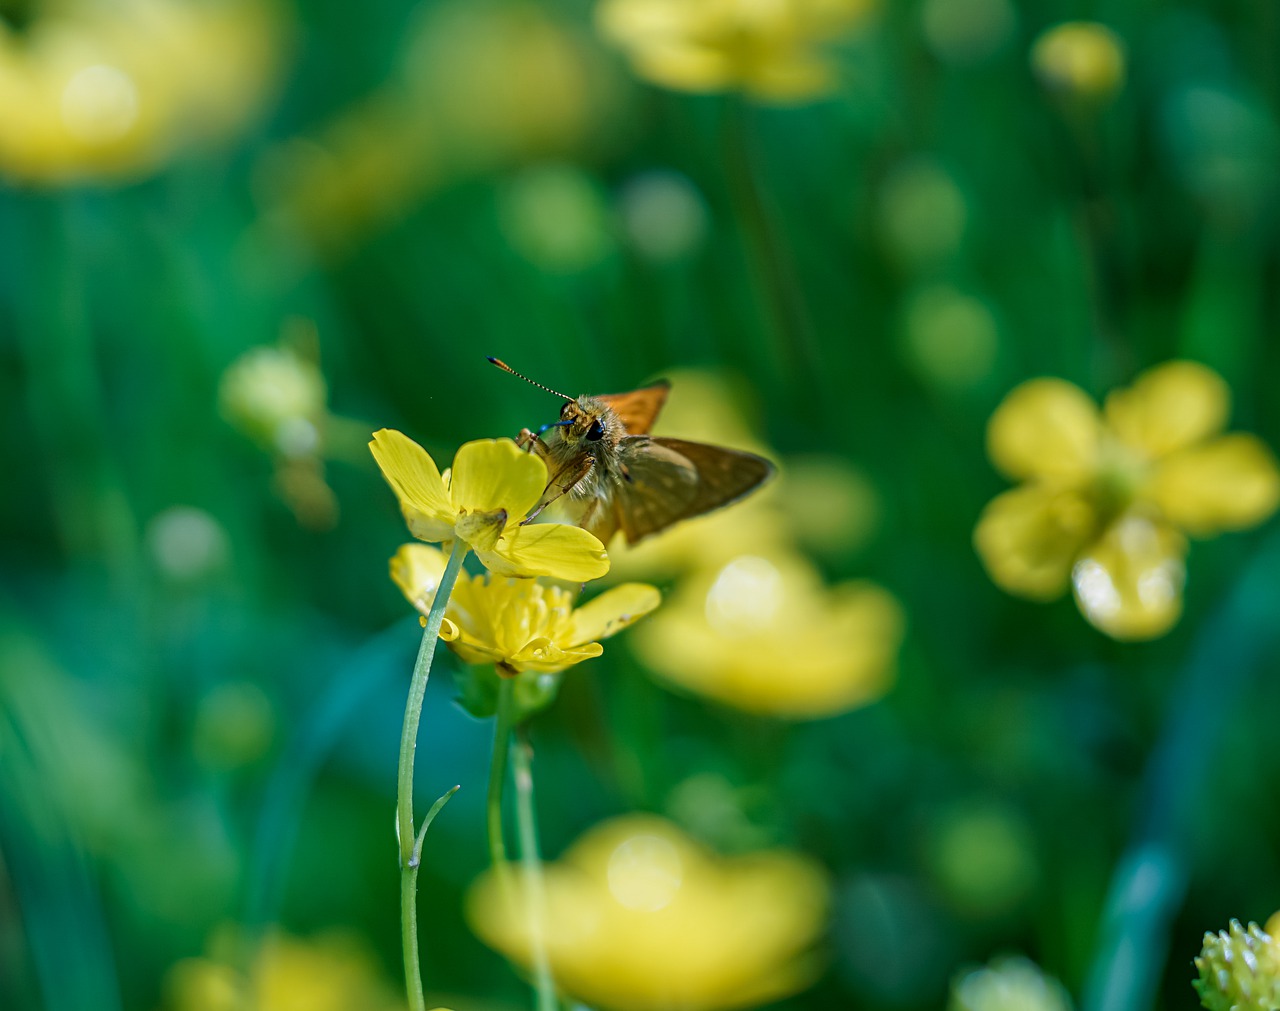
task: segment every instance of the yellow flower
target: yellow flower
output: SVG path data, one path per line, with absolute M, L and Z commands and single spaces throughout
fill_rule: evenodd
M 506 675 L 529 671 L 542 674 L 556 673 L 604 652 L 597 639 L 608 638 L 658 607 L 661 594 L 652 586 L 630 583 L 613 588 L 575 609 L 573 592 L 525 579 L 461 574 L 447 605 L 441 635 L 467 664 L 494 664 Z M 425 545 L 404 544 L 390 561 L 391 576 L 410 602 L 425 615 L 429 610 L 445 566 L 444 553 Z
M 699 93 L 740 90 L 756 98 L 781 102 L 805 101 L 833 91 L 837 81 L 830 61 L 819 52 L 819 43 L 835 38 L 867 18 L 874 6 L 872 0 L 603 0 L 597 11 L 601 32 L 626 52 L 637 75 L 666 88 Z
M 1187 534 L 1203 537 L 1256 525 L 1272 514 L 1280 502 L 1280 471 L 1269 448 L 1252 434 L 1221 434 L 1229 413 L 1229 390 L 1217 373 L 1198 363 L 1177 360 L 1146 371 L 1129 388 L 1111 392 L 1101 413 L 1084 391 L 1058 378 L 1033 379 L 1012 390 L 993 415 L 988 426 L 988 452 L 997 469 L 1024 485 L 999 495 L 986 508 L 973 535 L 976 548 L 992 580 L 1009 592 L 1041 601 L 1057 598 L 1071 583 L 1081 612 L 1095 626 L 1115 639 L 1150 639 L 1165 633 L 1180 617 Z
M 167 1007 L 175 1011 L 393 1011 L 400 1011 L 404 1006 L 395 989 L 384 980 L 373 955 L 357 936 L 335 931 L 307 940 L 272 933 L 252 956 L 247 975 L 238 969 L 236 932 L 223 929 L 212 938 L 210 957 L 184 959 L 171 968 L 166 981 Z
M 608 558 L 600 541 L 582 529 L 562 524 L 521 525 L 522 520 L 541 495 L 547 483 L 546 465 L 534 454 L 523 452 L 509 439 L 472 441 L 459 448 L 452 470 L 442 475 L 428 453 L 399 431 L 383 429 L 375 433 L 370 447 L 386 480 L 394 490 L 411 533 L 418 539 L 430 542 L 465 541 L 490 571 L 503 576 L 543 575 L 578 582 L 600 577 L 609 570 Z
M 1125 82 L 1125 53 L 1123 43 L 1112 30 L 1099 23 L 1079 21 L 1059 24 L 1043 32 L 1033 44 L 1031 55 L 1032 68 L 1045 87 L 1067 99 L 1090 103 L 1102 103 L 1112 98 Z
M 893 596 L 868 582 L 851 582 L 827 589 L 812 566 L 797 555 L 777 554 L 771 557 L 743 554 L 682 584 L 672 602 L 636 638 L 636 648 L 659 676 L 675 685 L 748 711 L 798 719 L 833 715 L 880 698 L 893 679 L 895 656 L 903 634 L 903 613 Z
M 810 952 L 826 917 L 827 887 L 823 874 L 806 858 L 779 850 L 728 859 L 716 858 L 670 823 L 651 816 L 629 816 L 597 826 L 576 842 L 559 863 L 546 867 L 544 942 L 557 983 L 582 1003 L 627 1011 L 711 1011 L 765 1004 L 802 989 L 811 981 L 816 966 Z M 468 897 L 468 917 L 481 939 L 517 962 L 528 966 L 531 956 L 530 915 L 524 901 L 519 871 L 490 870 L 475 883 Z
M 266 4 L 229 0 L 194 4 L 172 0 L 120 0 L 107 4 L 70 0 L 56 5 L 19 33 L 0 25 L 0 171 L 18 180 L 57 184 L 134 178 L 159 169 L 183 149 L 225 137 L 240 130 L 262 104 L 279 61 L 278 20 Z

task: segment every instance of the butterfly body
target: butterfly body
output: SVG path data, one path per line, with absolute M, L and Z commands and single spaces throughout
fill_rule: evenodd
M 732 503 L 764 483 L 775 472 L 772 463 L 754 454 L 706 444 L 648 434 L 669 393 L 669 384 L 664 381 L 627 393 L 564 398 L 559 420 L 536 432 L 522 430 L 518 442 L 547 462 L 549 484 L 529 515 L 531 521 L 549 504 L 566 496 L 580 513 L 577 522 L 606 544 L 619 529 L 631 545 L 678 522 Z

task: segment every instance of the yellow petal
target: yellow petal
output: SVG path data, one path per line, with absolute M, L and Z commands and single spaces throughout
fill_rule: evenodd
M 448 640 L 450 648 L 464 663 L 471 665 L 495 664 L 505 662 L 507 658 L 503 652 L 491 645 L 481 641 L 464 630 L 454 640 Z
M 1072 575 L 1075 597 L 1081 611 L 1089 622 L 1112 638 L 1123 640 L 1144 640 L 1161 636 L 1175 624 L 1181 613 L 1185 568 L 1186 540 L 1171 527 L 1130 513 L 1110 526 L 1106 532 L 1077 562 Z
M 628 583 L 609 590 L 576 609 L 573 615 L 573 632 L 569 640 L 574 646 L 610 637 L 652 611 L 661 603 L 661 595 L 656 588 L 646 584 Z
M 438 549 L 421 544 L 404 544 L 390 560 L 390 576 L 405 596 L 421 613 L 423 624 L 433 602 L 436 590 L 444 571 L 446 560 L 444 553 Z M 448 642 L 458 638 L 459 631 L 456 625 L 447 618 L 443 618 L 439 637 Z M 465 573 L 461 578 L 466 579 Z
M 390 574 L 392 579 L 411 603 L 425 614 L 429 608 L 445 568 L 446 560 L 444 553 L 438 549 L 422 544 L 405 544 L 400 547 L 390 561 Z
M 1011 490 L 996 497 L 985 509 L 974 532 L 974 545 L 992 580 L 1006 591 L 1037 600 L 1051 600 L 1061 595 L 1067 588 L 1072 565 L 1095 531 L 1096 515 L 1088 500 L 1078 493 L 1033 485 Z
M 395 430 L 382 429 L 374 433 L 370 448 L 383 474 L 395 493 L 408 526 L 414 536 L 427 541 L 442 541 L 452 538 L 455 512 L 446 493 L 438 468 L 428 453 L 405 435 Z
M 511 526 L 491 551 L 475 551 L 483 565 L 497 576 L 545 576 L 575 582 L 583 582 L 603 576 L 609 569 L 608 555 L 598 539 L 581 528 L 555 523 Z
M 1118 438 L 1152 458 L 1157 458 L 1211 436 L 1224 429 L 1230 409 L 1230 392 L 1226 383 L 1216 372 L 1201 364 L 1189 361 L 1174 361 L 1152 368 L 1141 374 L 1129 388 L 1112 392 L 1106 399 L 1105 413 L 1108 424 Z
M 1092 400 L 1074 384 L 1055 378 L 1039 378 L 1023 383 L 1009 393 L 990 418 L 987 434 L 988 454 L 994 465 L 1013 480 L 1040 478 L 1062 484 L 1077 484 L 1089 479 L 1096 466 L 1101 425 L 1098 411 Z
M 1148 493 L 1158 504 L 1169 521 L 1194 535 L 1205 536 L 1225 530 L 1245 529 L 1261 522 L 1271 515 L 1280 503 L 1280 469 L 1269 447 L 1252 434 L 1233 433 L 1206 444 L 1179 451 L 1161 461 L 1152 477 Z
M 539 673 L 555 673 L 580 662 L 600 656 L 603 652 L 603 647 L 598 643 L 593 642 L 582 645 L 562 648 L 547 638 L 537 638 L 527 644 L 509 659 L 509 665 L 519 671 L 531 671 Z
M 523 451 L 510 438 L 468 442 L 458 450 L 453 463 L 449 493 L 456 511 L 487 513 L 505 509 L 510 522 L 520 521 L 538 500 L 547 483 L 546 466 L 538 456 Z
M 694 45 L 678 41 L 649 44 L 632 55 L 637 75 L 651 82 L 668 88 L 698 93 L 708 93 L 726 90 L 735 83 L 732 64 L 722 53 L 713 48 Z

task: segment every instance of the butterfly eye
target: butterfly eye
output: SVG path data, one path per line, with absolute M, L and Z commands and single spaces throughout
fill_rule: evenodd
M 594 418 L 586 434 L 586 439 L 590 441 L 598 441 L 604 436 L 604 428 L 600 418 Z

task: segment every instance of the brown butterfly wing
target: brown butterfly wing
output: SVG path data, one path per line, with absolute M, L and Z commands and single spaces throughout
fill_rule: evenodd
M 620 527 L 631 545 L 681 520 L 703 514 L 737 500 L 768 479 L 775 470 L 771 462 L 753 454 L 679 439 L 638 437 L 624 439 L 618 448 L 630 478 L 618 486 L 614 497 L 611 520 L 601 525 L 610 535 Z
M 669 394 L 670 384 L 664 380 L 647 387 L 625 393 L 600 395 L 594 398 L 601 400 L 615 412 L 630 435 L 644 435 L 649 433 Z

